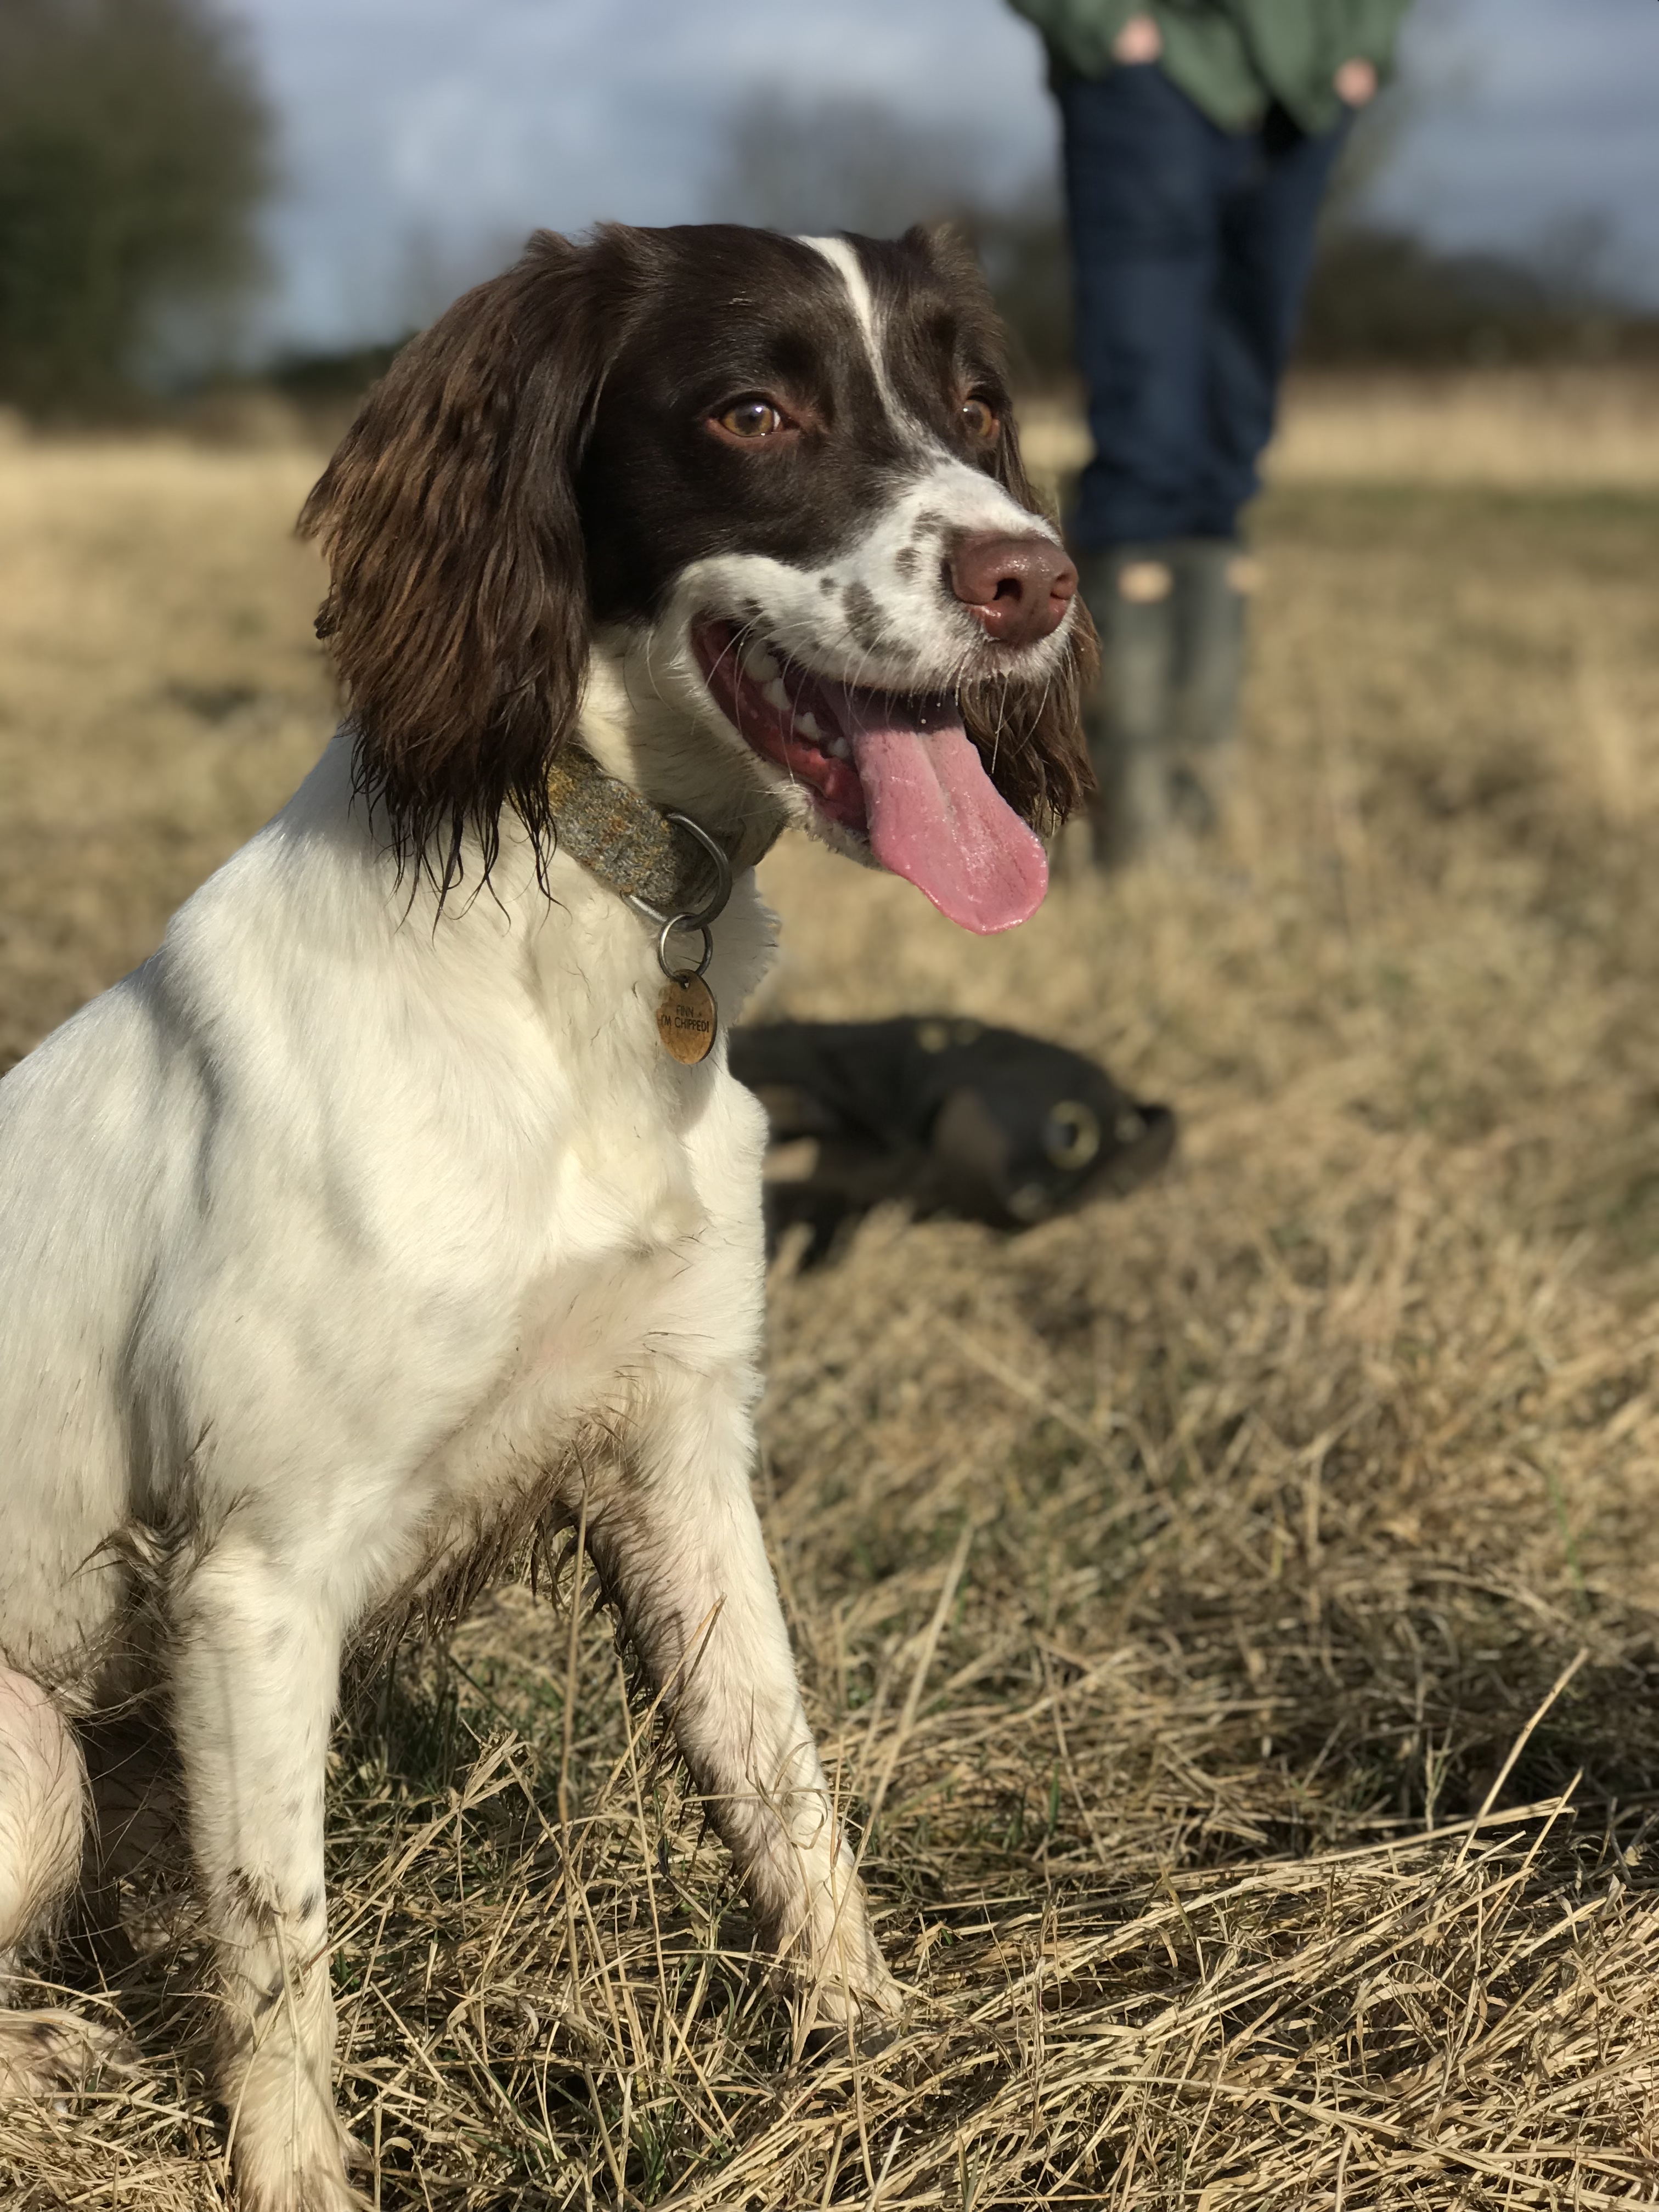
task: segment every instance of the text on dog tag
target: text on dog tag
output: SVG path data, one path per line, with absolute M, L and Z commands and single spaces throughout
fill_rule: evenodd
M 714 1046 L 717 1029 L 717 1007 L 712 991 L 699 975 L 688 972 L 669 978 L 656 1006 L 656 1019 L 662 1042 L 670 1054 L 682 1064 L 693 1065 L 705 1059 Z

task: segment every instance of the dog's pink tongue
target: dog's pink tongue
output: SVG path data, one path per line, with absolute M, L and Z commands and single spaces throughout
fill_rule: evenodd
M 1026 920 L 1042 902 L 1048 884 L 1047 857 L 1040 840 L 1001 798 L 984 769 L 979 752 L 959 722 L 924 731 L 904 725 L 894 710 L 897 702 L 866 693 L 848 732 L 866 801 L 872 852 L 882 866 L 911 881 L 951 920 L 981 934 L 1004 930 Z

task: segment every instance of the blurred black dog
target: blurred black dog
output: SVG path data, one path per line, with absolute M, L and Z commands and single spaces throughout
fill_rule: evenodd
M 882 1201 L 903 1201 L 918 1215 L 947 1213 L 1016 1231 L 1102 1196 L 1121 1194 L 1146 1180 L 1170 1156 L 1177 1128 L 1171 1108 L 1133 1100 L 1097 1064 L 1073 1051 L 1018 1033 L 957 1018 L 921 1017 L 862 1024 L 773 1023 L 734 1031 L 730 1046 L 731 1071 L 761 1098 L 771 1125 L 764 1190 L 769 1249 L 798 1222 L 811 1231 L 803 1258 L 823 1260 L 842 1225 Z

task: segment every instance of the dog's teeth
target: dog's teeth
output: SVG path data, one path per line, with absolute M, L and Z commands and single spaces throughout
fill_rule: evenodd
M 815 715 L 808 709 L 796 714 L 794 717 L 794 726 L 796 731 L 815 743 L 819 741 L 821 734 L 820 728 Z
M 775 678 L 764 684 L 762 695 L 764 700 L 782 714 L 789 714 L 791 708 L 791 702 L 787 692 L 781 681 Z
M 849 758 L 850 749 L 845 738 L 838 734 L 830 739 L 826 749 L 831 757 L 840 760 Z
M 781 675 L 781 665 L 763 643 L 751 642 L 744 646 L 742 653 L 742 665 L 745 672 L 757 682 L 764 683 Z

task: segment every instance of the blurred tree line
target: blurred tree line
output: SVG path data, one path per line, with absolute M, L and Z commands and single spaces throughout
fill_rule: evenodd
M 262 273 L 254 220 L 271 179 L 270 114 L 241 43 L 205 0 L 0 0 L 0 399 L 37 416 L 85 417 L 125 410 L 168 357 L 222 351 L 228 319 Z
M 1071 374 L 1070 277 L 1058 179 L 1038 176 L 1017 191 L 987 185 L 970 137 L 945 131 L 930 131 L 881 103 L 842 99 L 799 104 L 779 89 L 745 101 L 733 112 L 710 185 L 708 212 L 716 218 L 760 222 L 793 232 L 845 228 L 887 236 L 918 220 L 952 220 L 973 241 L 1015 342 L 1017 374 L 1027 384 L 1056 385 Z M 1394 151 L 1403 113 L 1395 99 L 1356 130 L 1333 195 L 1306 305 L 1299 357 L 1312 363 L 1432 365 L 1659 354 L 1659 323 L 1620 306 L 1613 287 L 1595 282 L 1596 241 L 1587 235 L 1559 240 L 1538 267 L 1487 255 L 1443 253 L 1415 237 L 1377 227 L 1364 216 L 1364 190 Z
M 256 222 L 274 178 L 272 119 L 244 43 L 213 0 L 0 0 L 0 400 L 42 418 L 107 418 L 153 404 L 158 389 L 217 371 L 232 357 L 237 316 L 264 275 Z M 1071 375 L 1069 278 L 1064 223 L 1054 178 L 990 176 L 974 135 L 925 125 L 878 100 L 801 99 L 775 85 L 744 99 L 727 114 L 699 213 L 795 231 L 848 229 L 889 236 L 918 220 L 951 219 L 975 246 L 1014 339 L 1017 375 L 1025 386 L 1058 386 Z M 1619 307 L 1610 286 L 1595 283 L 1595 240 L 1575 236 L 1540 266 L 1437 252 L 1418 239 L 1375 228 L 1363 214 L 1365 181 L 1389 156 L 1401 109 L 1392 94 L 1357 131 L 1329 216 L 1307 307 L 1302 358 L 1328 363 L 1432 363 L 1659 355 L 1659 322 Z M 331 428 L 397 349 L 391 342 L 272 363 L 258 380 Z

